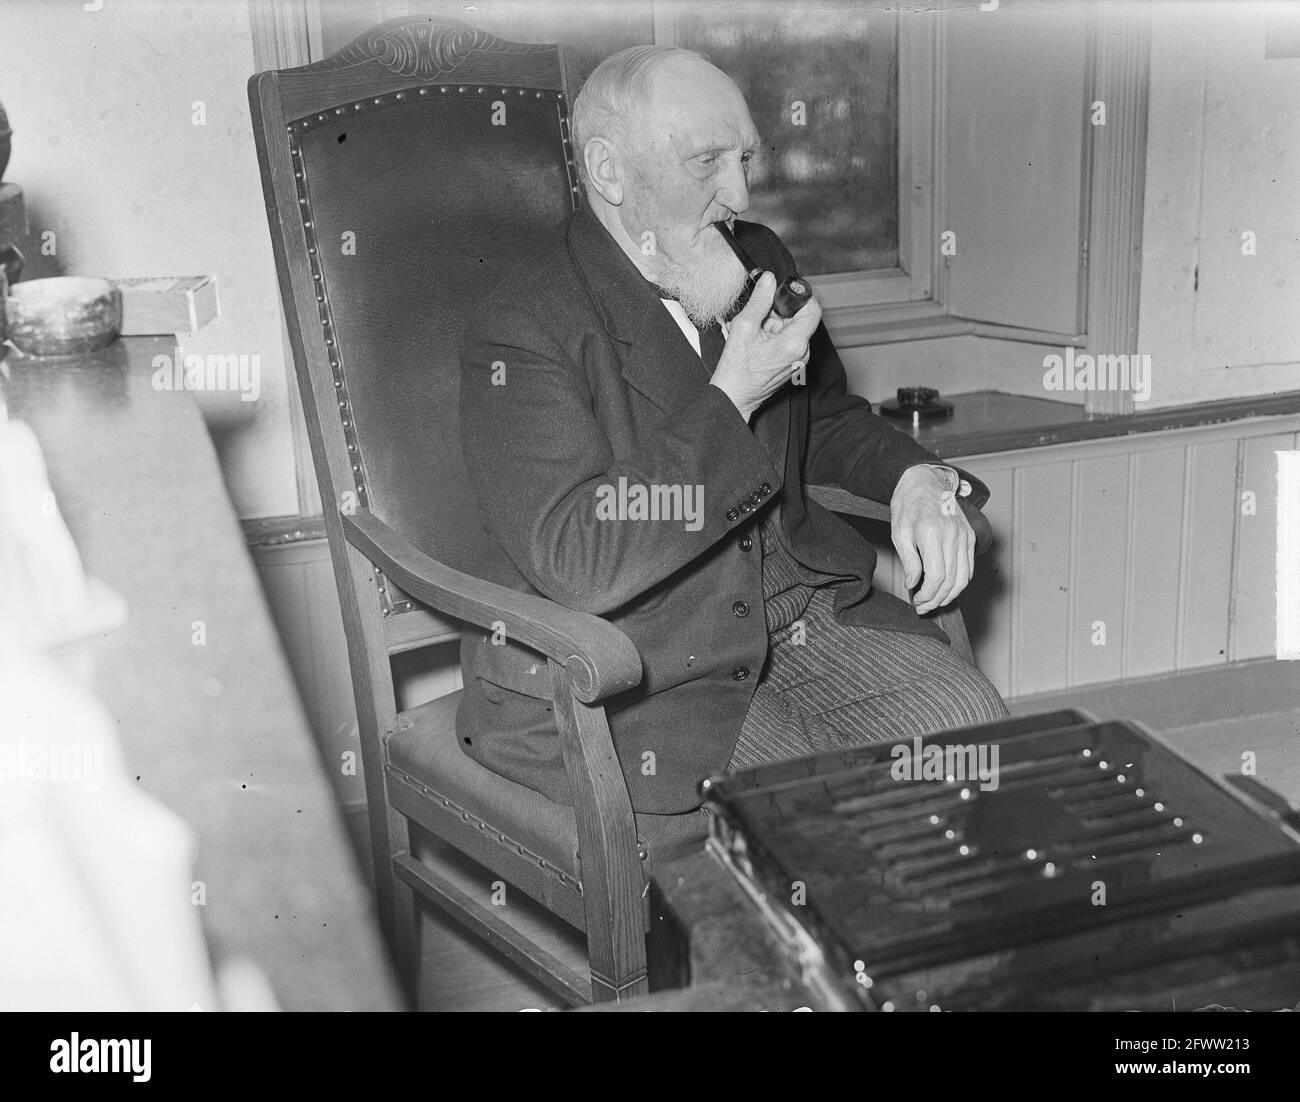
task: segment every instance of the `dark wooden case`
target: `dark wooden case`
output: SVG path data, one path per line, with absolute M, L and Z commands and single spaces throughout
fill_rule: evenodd
M 1197 769 L 1153 735 L 1128 721 L 1101 722 L 1068 710 L 756 767 L 706 783 L 714 845 L 760 904 L 797 921 L 815 946 L 804 963 L 824 982 L 854 994 L 866 1008 L 896 1011 L 986 1009 L 1194 1009 L 1215 1005 L 1258 1010 L 1290 1008 L 1300 1001 L 1300 836 L 1294 811 L 1259 787 L 1221 782 Z M 997 750 L 996 787 L 971 776 L 981 746 L 988 766 Z M 913 775 L 912 762 L 936 764 L 932 747 L 945 752 L 941 779 Z

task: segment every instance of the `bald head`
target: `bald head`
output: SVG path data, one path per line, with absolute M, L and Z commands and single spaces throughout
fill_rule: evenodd
M 710 63 L 702 53 L 679 47 L 654 45 L 630 47 L 604 60 L 591 74 L 576 97 L 572 113 L 572 135 L 582 183 L 590 189 L 590 175 L 584 150 L 593 139 L 599 139 L 632 156 L 644 152 L 647 144 L 661 144 L 665 126 L 680 125 L 692 105 L 701 106 L 711 101 L 722 102 L 748 117 L 744 99 L 733 81 Z

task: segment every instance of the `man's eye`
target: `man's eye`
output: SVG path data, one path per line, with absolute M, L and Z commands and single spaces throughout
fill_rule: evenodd
M 695 158 L 696 162 L 704 166 L 711 166 L 717 161 L 717 153 L 704 153 L 699 155 Z

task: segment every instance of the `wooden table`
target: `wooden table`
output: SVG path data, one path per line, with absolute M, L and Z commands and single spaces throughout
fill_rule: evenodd
M 263 969 L 284 1009 L 369 1010 L 402 1008 L 372 913 L 372 900 L 355 863 L 201 417 L 189 393 L 152 388 L 153 356 L 175 351 L 171 340 L 129 337 L 98 354 L 53 364 L 9 355 L 6 395 L 11 415 L 30 424 L 43 448 L 53 489 L 89 573 L 121 593 L 130 608 L 128 625 L 101 638 L 94 690 L 116 722 L 126 764 L 139 785 L 187 821 L 198 843 L 193 876 L 207 885 L 202 917 L 214 959 L 243 954 Z M 207 641 L 193 643 L 199 620 Z

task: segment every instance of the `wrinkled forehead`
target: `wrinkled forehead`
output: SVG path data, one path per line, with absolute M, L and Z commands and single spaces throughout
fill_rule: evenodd
M 699 150 L 743 148 L 756 143 L 758 136 L 743 96 L 730 78 L 712 66 L 694 59 L 685 59 L 663 67 L 654 77 L 652 92 L 643 114 L 644 134 L 656 145 L 663 143 L 680 152 Z

